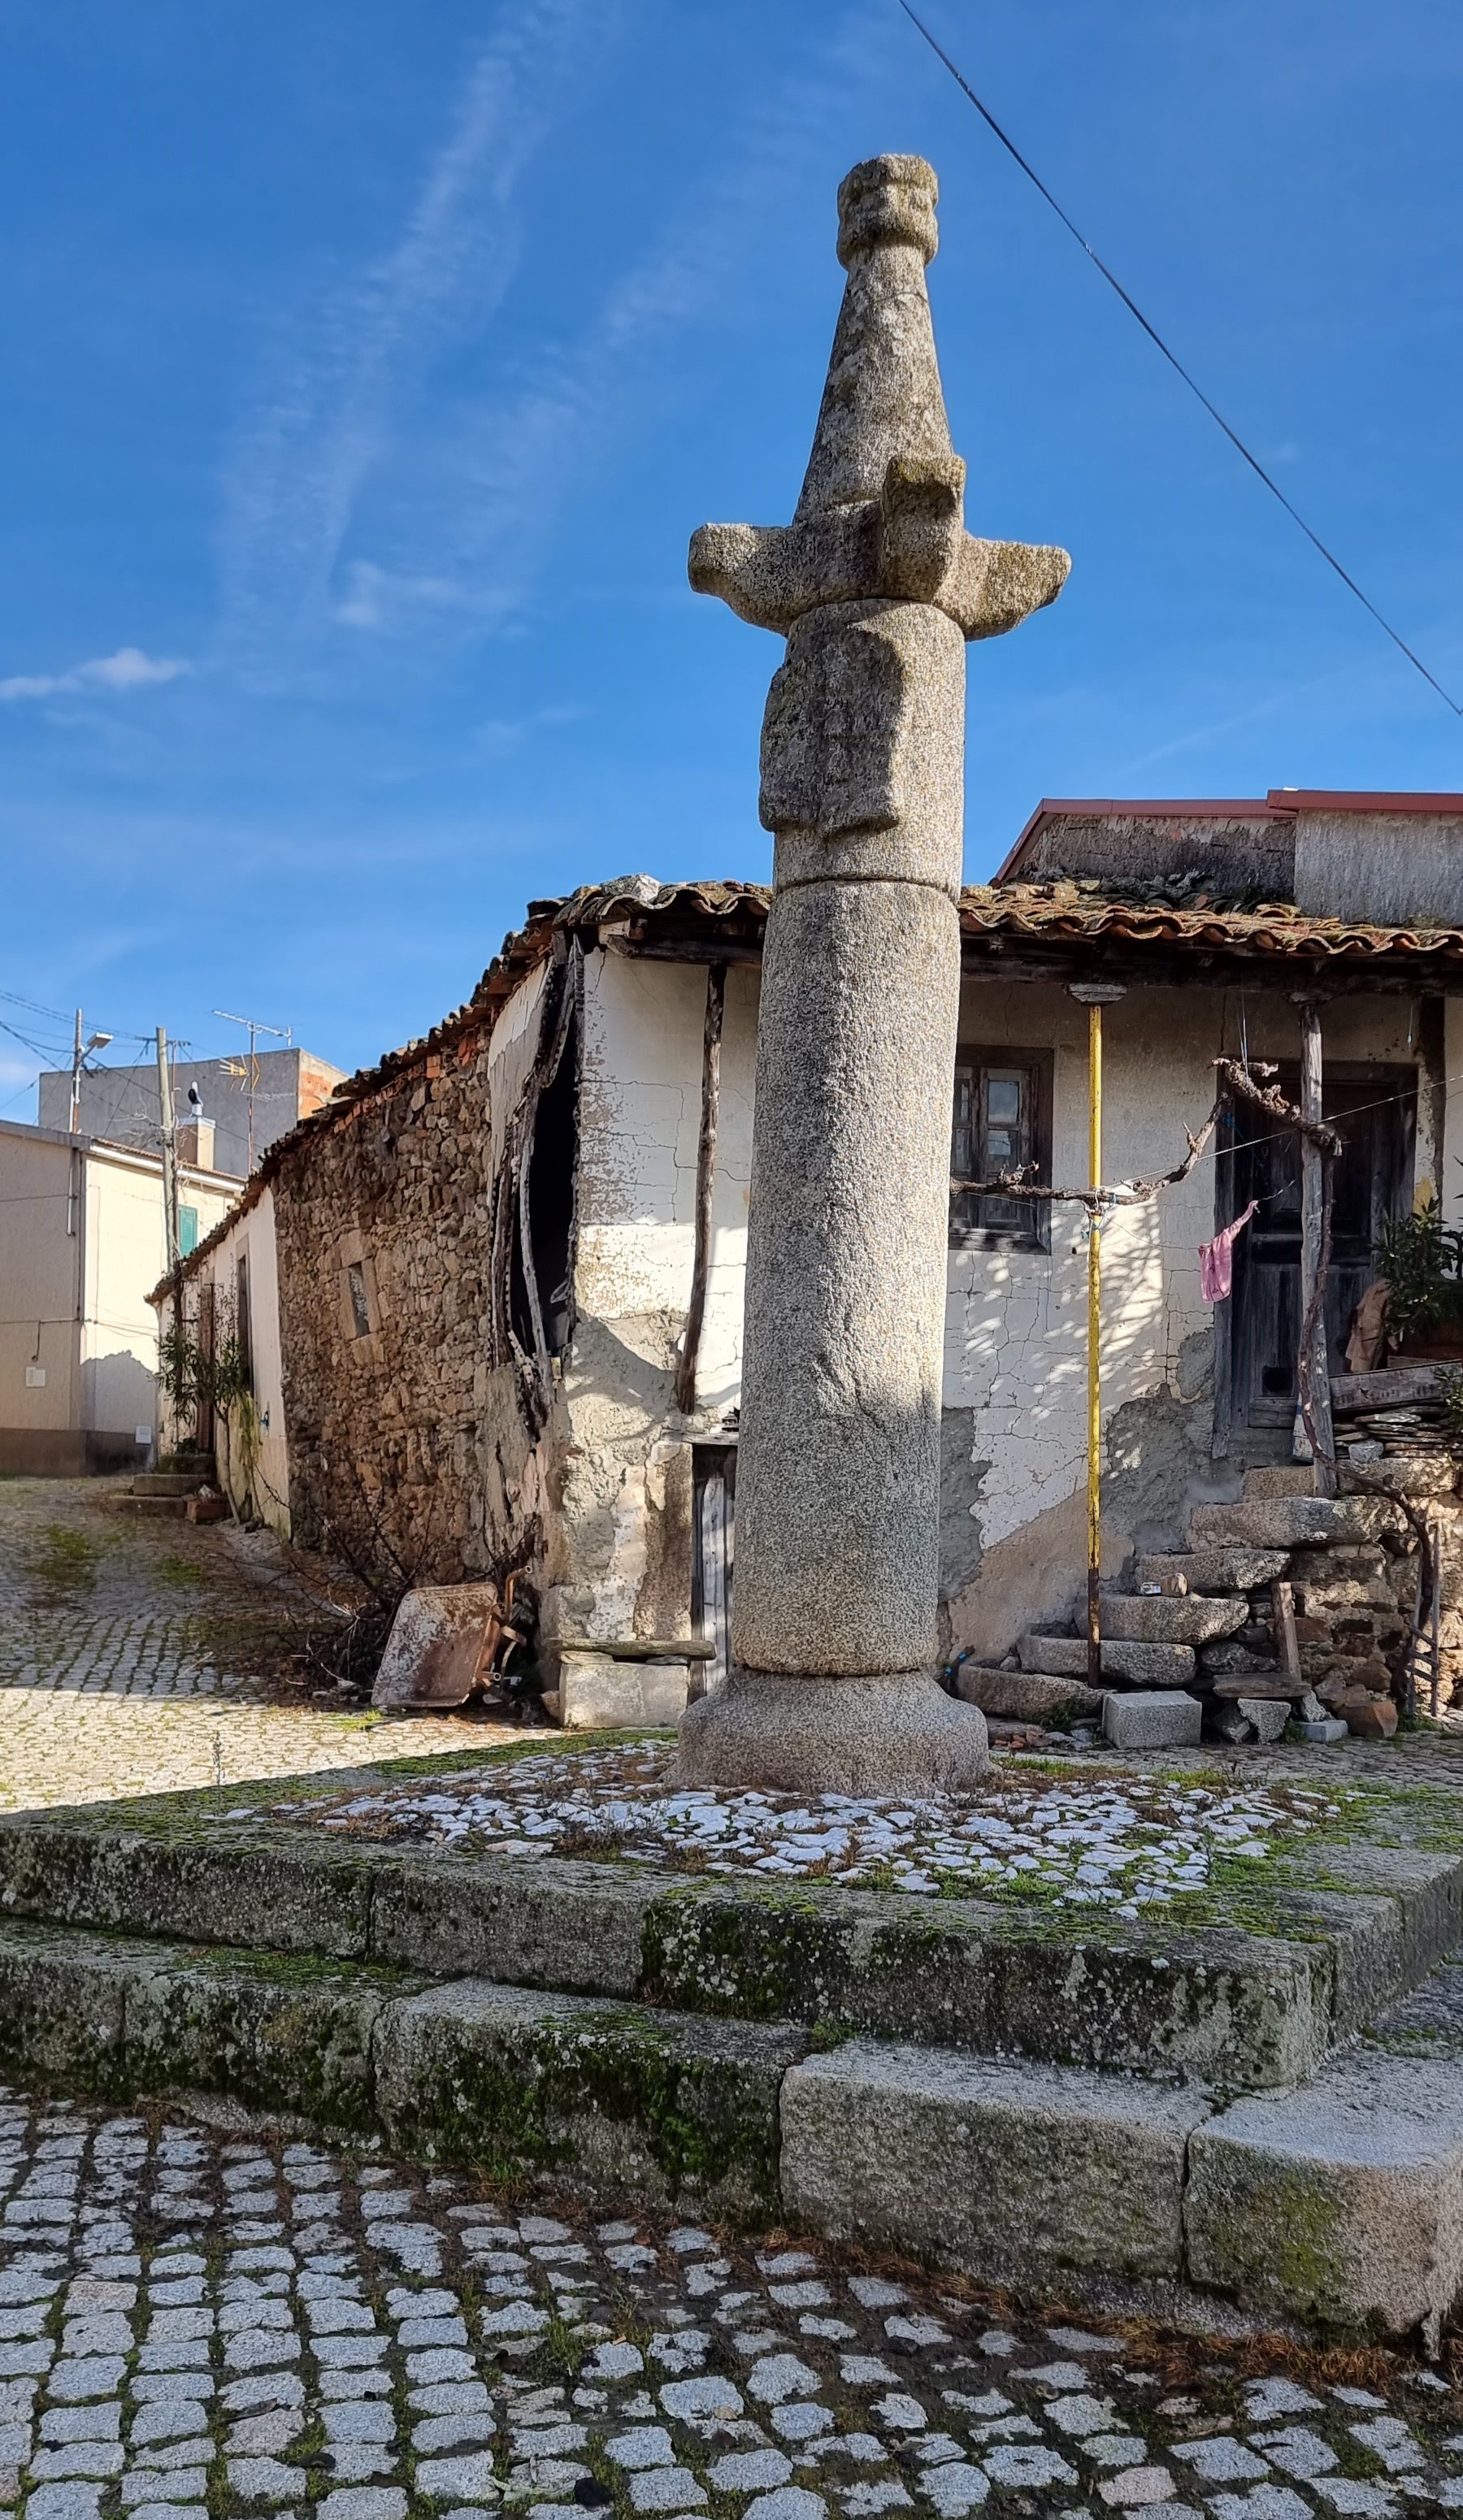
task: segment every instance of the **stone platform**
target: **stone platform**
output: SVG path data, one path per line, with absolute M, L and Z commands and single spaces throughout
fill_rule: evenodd
M 991 1896 L 947 1895 L 927 1855 L 901 1858 L 925 1891 L 708 1866 L 704 1845 L 627 1857 L 624 1823 L 597 1857 L 539 1850 L 527 1835 L 478 1851 L 463 1811 L 504 1812 L 514 1780 L 536 1823 L 577 1762 L 550 1748 L 321 1778 L 23 1817 L 0 1823 L 0 2066 L 18 2077 L 114 2100 L 171 2095 L 510 2179 L 685 2204 L 754 2226 L 794 2224 L 929 2260 L 1025 2294 L 1142 2307 L 1192 2326 L 1289 2319 L 1434 2334 L 1463 2281 L 1463 2067 L 1453 2050 L 1375 2029 L 1451 1952 L 1463 1928 L 1463 1794 L 1383 1790 L 1298 1801 L 1293 1822 L 1269 1830 L 1253 1792 L 1237 1849 L 1223 1839 L 1232 1779 L 1171 1778 L 1171 1809 L 1207 1799 L 1210 1853 L 1184 1858 L 1191 1879 L 1136 1909 L 1118 1892 L 1074 1900 L 1035 1856 L 994 1869 Z M 1040 1847 L 1041 1792 L 1078 1828 L 1082 1797 L 1137 1796 L 1138 1781 L 1090 1772 L 1078 1783 L 1029 1769 L 1001 1788 L 1027 1797 L 1018 1840 Z M 840 1807 L 845 1831 L 904 1822 L 951 1836 L 959 1813 Z

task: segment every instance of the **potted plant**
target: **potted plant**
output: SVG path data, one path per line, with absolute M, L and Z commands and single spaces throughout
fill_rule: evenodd
M 1445 1225 L 1440 1203 L 1434 1195 L 1408 1215 L 1384 1222 L 1376 1255 L 1379 1269 L 1389 1287 L 1388 1327 L 1391 1342 L 1415 1358 L 1463 1358 L 1463 1229 Z

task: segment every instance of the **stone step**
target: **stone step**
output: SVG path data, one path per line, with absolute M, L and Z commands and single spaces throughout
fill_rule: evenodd
M 140 1472 L 132 1479 L 130 1493 L 135 1498 L 187 1498 L 196 1494 L 203 1481 L 192 1473 L 171 1471 Z
M 1194 1649 L 1186 1644 L 1105 1638 L 1100 1648 L 1103 1677 L 1137 1687 L 1184 1687 L 1195 1677 L 1196 1659 Z M 1055 1677 L 1085 1677 L 1088 1665 L 1086 1637 L 1077 1638 L 1026 1634 L 1018 1640 L 1016 1650 L 1024 1670 Z
M 155 1935 L 308 1962 L 410 1973 L 416 1981 L 476 1977 L 607 2001 L 873 2036 L 1260 2089 L 1312 2071 L 1332 2038 L 1330 1930 L 1304 1913 L 1299 1935 L 1122 1920 L 1102 1908 L 1066 1912 L 1057 1934 L 1045 1910 L 974 1897 L 922 1899 L 815 1881 L 713 1880 L 563 1858 L 466 1857 L 405 1846 L 345 1844 L 313 1830 L 217 1822 L 204 1796 L 0 1821 L 0 1909 L 6 1915 L 95 1934 Z M 1387 1948 L 1395 1992 L 1404 1986 L 1401 1946 Z M 249 1791 L 278 1799 L 276 1785 L 229 1789 L 232 1805 Z
M 0 1924 L 0 2066 L 13 2078 L 133 2107 L 178 2100 L 429 2162 L 455 2161 L 525 2189 L 548 2181 L 608 2201 L 618 2195 L 769 2228 L 802 2228 L 1042 2298 L 1147 2310 L 1202 2330 L 1222 2323 L 1228 2300 L 1258 2322 L 1294 2319 L 1399 2336 L 1420 2324 L 1430 2344 L 1463 2278 L 1463 2083 L 1453 2063 L 1365 2051 L 1325 2066 L 1304 2085 L 1218 2099 L 1200 2087 L 856 2037 L 815 2053 L 806 2032 L 466 1979 L 430 1985 L 408 1972 L 10 1923 Z M 1081 1984 L 1081 1951 L 1066 1949 L 1067 1984 Z
M 1221 1547 L 1193 1552 L 1141 1555 L 1136 1559 L 1133 1580 L 1138 1587 L 1162 1583 L 1168 1577 L 1181 1574 L 1193 1592 L 1211 1596 L 1230 1592 L 1248 1592 L 1265 1587 L 1288 1571 L 1289 1557 L 1287 1551 Z
M 469 2161 L 514 2181 L 555 2172 L 569 2182 L 766 2222 L 779 2220 L 778 2097 L 784 2074 L 809 2045 L 805 2030 L 683 2015 L 469 1979 L 432 1987 L 406 1973 L 260 1954 L 222 1953 L 9 1923 L 0 1927 L 0 2061 L 6 2074 L 135 2102 L 198 2093 L 336 2137 L 368 2136 L 418 2159 Z
M 1211 1597 L 1191 1592 L 1188 1596 L 1112 1594 L 1102 1597 L 1101 1619 L 1104 1635 L 1113 1640 L 1196 1646 L 1227 1638 L 1250 1621 L 1250 1605 L 1246 1596 Z
M 175 1495 L 141 1495 L 125 1494 L 113 1500 L 113 1511 L 133 1517 L 186 1520 L 189 1492 Z
M 1257 1499 L 1237 1504 L 1200 1506 L 1190 1509 L 1189 1537 L 1194 1550 L 1239 1547 L 1274 1551 L 1373 1539 L 1379 1530 L 1396 1519 L 1395 1509 L 1380 1500 L 1353 1498 L 1331 1500 L 1293 1495 Z
M 1246 1470 L 1243 1483 L 1243 1497 L 1247 1501 L 1287 1497 L 1311 1497 L 1315 1496 L 1314 1471 L 1312 1465 L 1303 1463 L 1260 1464 Z
M 1374 2053 L 1345 2058 L 1298 2092 L 1248 2094 L 1223 2107 L 1198 2093 L 1048 2066 L 999 2064 L 857 2041 L 802 2060 L 787 2074 L 781 2102 L 783 2193 L 789 2220 L 868 2247 L 953 2268 L 980 2283 L 1112 2310 L 1116 2284 L 1134 2302 L 1162 2298 L 1192 2326 L 1220 2293 L 1259 2325 L 1301 2319 L 1329 2328 L 1404 2335 L 1420 2326 L 1431 2351 L 1463 2277 L 1463 2222 L 1455 2207 L 1463 2177 L 1463 2082 L 1454 2065 Z

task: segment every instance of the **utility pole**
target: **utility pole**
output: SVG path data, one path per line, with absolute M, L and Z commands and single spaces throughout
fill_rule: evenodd
M 176 1159 L 176 1131 L 166 1035 L 162 1026 L 156 1031 L 162 1148 L 162 1174 L 167 1274 L 172 1277 L 180 1263 Z
M 1088 1009 L 1088 1168 L 1090 1189 L 1099 1194 L 1088 1210 L 1087 1284 L 1087 1502 L 1086 1665 L 1088 1686 L 1097 1690 L 1101 1686 L 1101 1375 L 1100 1371 L 1102 1199 L 1103 1142 L 1102 1111 L 1103 1007 L 1119 1002 L 1125 993 L 1120 984 L 1073 984 L 1070 994 Z
M 293 1027 L 275 1028 L 255 1019 L 214 1010 L 215 1017 L 237 1023 L 246 1028 L 249 1034 L 249 1056 L 246 1069 L 233 1060 L 220 1060 L 219 1065 L 222 1072 L 237 1077 L 244 1074 L 248 1084 L 248 1171 L 252 1174 L 255 1159 L 254 1098 L 259 1072 L 255 1044 L 256 1036 L 261 1033 L 283 1040 L 288 1047 L 293 1045 Z

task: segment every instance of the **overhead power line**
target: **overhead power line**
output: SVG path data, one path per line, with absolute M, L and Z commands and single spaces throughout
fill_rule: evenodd
M 1083 235 L 908 0 L 898 0 L 898 5 L 1002 146 L 1045 201 L 1171 368 L 1198 400 L 1247 465 L 1296 523 L 1305 537 L 1386 635 L 1455 715 L 1463 716 L 1463 704 L 1454 699 L 1303 518 L 1267 470 L 1223 416 L 1088 240 Z

